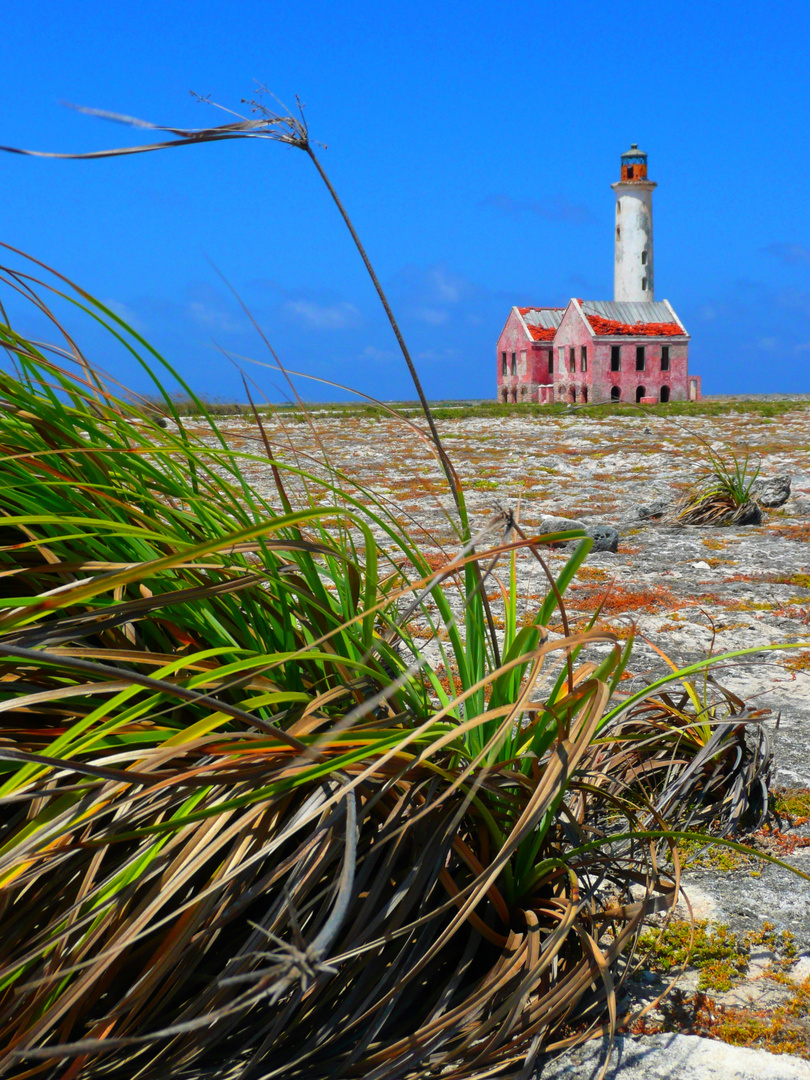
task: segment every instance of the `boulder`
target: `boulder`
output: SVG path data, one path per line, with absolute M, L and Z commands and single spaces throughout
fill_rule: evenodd
M 617 529 L 611 525 L 599 524 L 586 527 L 586 533 L 595 540 L 591 552 L 617 552 L 619 539 L 619 533 Z
M 768 479 L 758 481 L 755 485 L 753 492 L 754 497 L 761 507 L 775 508 L 784 504 L 790 496 L 791 490 L 790 476 L 784 474 Z
M 550 515 L 543 515 L 534 531 L 535 535 L 570 531 L 575 529 L 582 530 L 595 541 L 591 552 L 598 552 L 603 551 L 616 552 L 619 540 L 619 533 L 612 525 L 598 524 L 588 525 L 579 519 L 572 519 Z M 571 540 L 571 545 L 579 542 Z
M 550 515 L 543 515 L 536 528 L 536 534 L 542 534 L 569 531 L 576 529 L 585 530 L 586 526 L 580 519 L 572 519 Z
M 639 504 L 637 508 L 638 512 L 638 518 L 643 520 L 661 518 L 666 512 L 669 506 L 669 501 L 665 499 L 657 499 L 648 504 Z
M 663 517 L 670 505 L 669 501 L 665 499 L 657 499 L 647 504 L 636 504 L 621 514 L 622 521 L 629 523 L 645 520 L 654 519 L 659 519 Z

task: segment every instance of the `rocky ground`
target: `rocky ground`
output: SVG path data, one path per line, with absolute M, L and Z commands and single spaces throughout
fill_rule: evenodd
M 602 620 L 625 635 L 632 623 L 640 634 L 629 674 L 640 682 L 664 667 L 652 643 L 680 665 L 716 653 L 790 642 L 809 642 L 804 650 L 760 654 L 744 662 L 725 663 L 715 677 L 750 705 L 771 711 L 765 722 L 774 737 L 773 788 L 810 789 L 810 413 L 798 402 L 795 409 L 777 417 L 730 414 L 673 419 L 655 413 L 584 418 L 573 411 L 565 418 L 525 417 L 439 421 L 439 429 L 449 454 L 466 487 L 476 529 L 502 510 L 514 512 L 527 532 L 535 535 L 549 515 L 614 526 L 619 532 L 618 550 L 592 553 L 568 595 L 572 621 L 581 623 L 609 588 Z M 301 466 L 325 476 L 324 460 L 384 499 L 398 517 L 420 530 L 439 561 L 458 549 L 448 519 L 453 510 L 444 478 L 422 434 L 399 420 L 344 419 L 318 416 L 316 437 L 307 425 L 269 422 L 267 434 L 274 444 L 292 442 Z M 710 1007 L 755 1010 L 765 1017 L 794 999 L 797 986 L 810 984 L 810 885 L 790 873 L 768 865 L 703 857 L 686 875 L 686 890 L 699 917 L 728 924 L 739 935 L 761 928 L 764 919 L 793 935 L 795 955 L 788 963 L 766 944 L 753 956 L 744 979 L 729 992 L 710 995 Z M 677 527 L 644 517 L 639 507 L 673 503 L 694 483 L 707 461 L 707 447 L 761 467 L 761 478 L 790 477 L 790 496 L 782 506 L 766 510 L 760 525 L 722 528 Z M 810 874 L 810 838 L 800 816 L 768 841 L 772 852 Z M 546 591 L 541 569 L 528 556 L 519 562 L 520 592 L 527 612 Z M 220 423 L 233 447 L 260 453 L 256 427 L 245 418 L 227 418 Z M 635 981 L 630 994 L 637 1001 L 650 1000 L 660 990 L 659 977 L 650 972 Z M 272 493 L 272 479 L 266 466 L 257 463 L 244 466 L 254 484 Z M 697 974 L 693 969 L 680 980 L 685 998 L 697 995 Z M 559 548 L 547 554 L 552 567 L 560 567 L 567 553 Z M 656 1011 L 649 1030 L 666 1029 L 666 1018 Z M 810 1077 L 808 1070 L 773 1075 Z M 810 1027 L 803 1037 L 810 1054 Z

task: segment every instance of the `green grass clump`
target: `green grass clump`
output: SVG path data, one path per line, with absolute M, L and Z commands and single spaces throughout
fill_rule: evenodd
M 18 370 L 0 373 L 0 482 L 4 491 L 0 539 L 0 1046 L 0 1068 L 33 1069 L 73 1058 L 84 1078 L 145 1067 L 154 1074 L 240 1059 L 246 1045 L 264 1045 L 303 1076 L 351 1062 L 363 1046 L 402 1067 L 438 1053 L 430 1036 L 410 1034 L 445 1013 L 451 1028 L 439 1059 L 468 1075 L 478 1058 L 457 1048 L 486 996 L 496 1017 L 504 1002 L 497 973 L 508 955 L 523 972 L 512 993 L 518 1044 L 538 1021 L 552 1033 L 570 1021 L 589 983 L 593 940 L 611 967 L 631 948 L 645 908 L 607 910 L 596 889 L 610 836 L 597 840 L 585 824 L 624 789 L 619 774 L 599 790 L 589 783 L 589 755 L 599 729 L 625 706 L 616 692 L 632 646 L 597 628 L 552 639 L 547 630 L 591 545 L 583 537 L 531 612 L 518 612 L 516 558 L 528 544 L 507 514 L 470 536 L 462 489 L 457 490 L 457 546 L 438 563 L 399 523 L 397 508 L 324 463 L 308 469 L 256 417 L 263 454 L 231 449 L 204 403 L 195 398 L 195 424 L 189 425 L 155 377 L 171 425 L 115 396 L 80 355 L 70 368 L 59 346 L 50 354 L 2 323 L 0 335 Z M 623 840 L 614 880 L 643 878 L 670 896 L 668 875 L 654 867 L 649 839 Z M 74 295 L 151 369 L 170 379 L 168 365 L 106 309 L 78 289 Z M 244 480 L 243 467 L 261 464 L 275 485 L 273 497 L 260 495 Z M 648 808 L 624 802 L 621 828 L 641 828 Z M 435 643 L 450 680 L 443 681 L 421 652 L 424 639 Z M 554 673 L 549 688 L 539 690 L 540 671 Z M 498 612 L 490 610 L 488 592 L 503 599 Z

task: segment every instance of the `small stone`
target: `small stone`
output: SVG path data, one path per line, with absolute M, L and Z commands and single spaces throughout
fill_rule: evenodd
M 648 426 L 645 426 L 643 430 L 643 434 L 648 435 L 649 435 L 653 434 L 653 430 Z

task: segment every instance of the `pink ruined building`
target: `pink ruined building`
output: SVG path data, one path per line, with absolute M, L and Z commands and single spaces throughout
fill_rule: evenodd
M 621 158 L 621 180 L 612 185 L 617 196 L 613 301 L 570 300 L 566 308 L 513 307 L 497 344 L 497 397 L 500 402 L 543 402 L 600 403 L 613 400 L 648 404 L 700 399 L 700 377 L 688 375 L 688 333 L 668 301 L 654 300 L 652 209 L 652 192 L 656 184 L 647 179 L 647 156 L 634 145 Z

